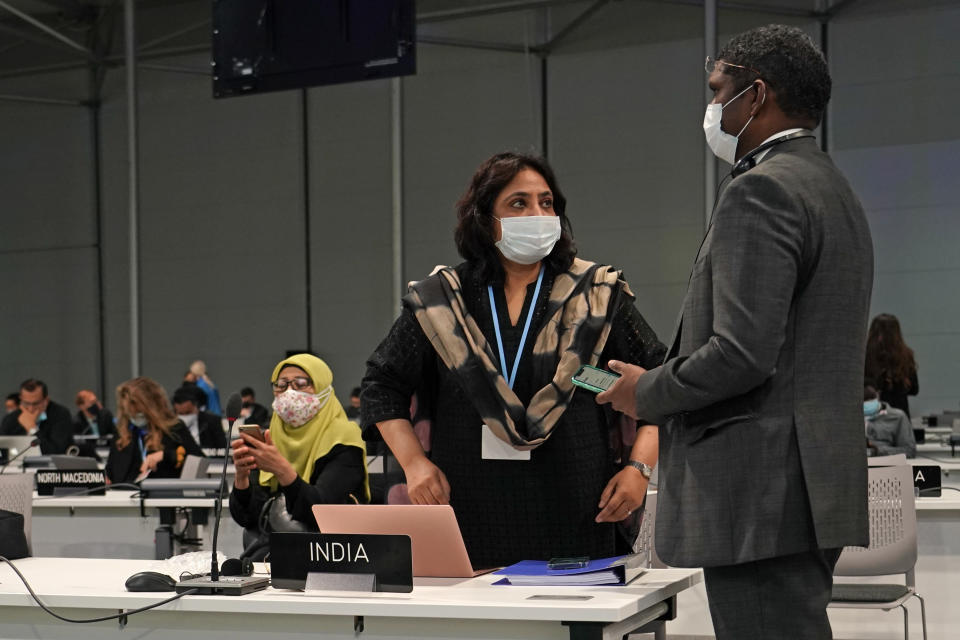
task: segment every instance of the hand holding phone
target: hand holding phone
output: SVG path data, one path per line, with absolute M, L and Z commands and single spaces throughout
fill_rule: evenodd
M 615 381 L 620 378 L 619 374 L 588 365 L 582 365 L 572 378 L 573 384 L 597 393 L 604 391 L 610 388 Z

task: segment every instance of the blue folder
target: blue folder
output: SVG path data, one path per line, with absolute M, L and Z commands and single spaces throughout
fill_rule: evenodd
M 585 567 L 569 569 L 550 569 L 546 561 L 525 560 L 495 572 L 503 578 L 493 584 L 500 585 L 533 586 L 619 586 L 627 584 L 644 572 L 643 559 L 639 554 L 590 560 Z

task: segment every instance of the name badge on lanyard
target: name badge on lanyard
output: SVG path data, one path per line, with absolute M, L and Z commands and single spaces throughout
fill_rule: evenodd
M 532 300 L 530 304 L 522 335 L 513 364 L 512 370 L 508 371 L 494 295 L 492 286 L 488 285 L 488 292 L 502 373 L 510 389 L 513 389 L 515 380 L 541 287 L 545 268 L 541 266 L 538 276 Z M 496 436 L 485 423 L 481 430 L 481 451 L 482 459 L 489 460 L 530 460 L 531 452 L 516 449 Z

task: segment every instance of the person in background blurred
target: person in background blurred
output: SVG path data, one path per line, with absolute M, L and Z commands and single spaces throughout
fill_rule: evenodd
M 267 426 L 270 419 L 270 413 L 266 407 L 256 402 L 255 393 L 252 387 L 245 387 L 241 389 L 242 408 L 240 415 L 240 424 Z
M 19 403 L 19 394 L 15 392 L 7 395 L 5 401 L 5 412 L 9 414 L 10 413 L 18 409 Z
M 223 449 L 227 447 L 226 438 L 220 417 L 209 412 L 200 410 L 199 407 L 203 400 L 204 392 L 198 386 L 186 384 L 173 391 L 173 405 L 178 418 L 188 429 L 192 437 L 202 448 L 217 449 Z
M 350 399 L 350 404 L 345 408 L 345 412 L 349 420 L 359 421 L 360 417 L 360 401 L 361 387 L 355 387 L 351 390 Z
M 41 380 L 30 378 L 21 383 L 19 390 L 19 408 L 5 415 L 0 425 L 0 435 L 35 435 L 38 439 L 41 453 L 45 455 L 66 453 L 68 448 L 73 444 L 73 428 L 69 409 L 49 399 L 47 385 Z
M 185 381 L 195 384 L 203 390 L 206 396 L 206 403 L 199 408 L 222 417 L 222 412 L 218 389 L 212 379 L 207 375 L 205 363 L 201 360 L 196 360 L 191 364 L 189 369 L 184 378 Z
M 115 433 L 114 418 L 111 412 L 104 407 L 92 390 L 85 389 L 78 392 L 75 397 L 75 405 L 78 410 L 74 418 L 73 425 L 74 435 L 92 435 L 104 437 Z
M 146 377 L 139 377 L 127 381 L 118 386 L 116 391 L 117 435 L 110 449 L 105 471 L 109 483 L 128 483 L 149 472 L 153 478 L 172 478 L 179 477 L 187 455 L 203 456 L 202 451 L 184 424 L 177 418 L 169 404 L 165 390 L 158 382 Z
M 868 333 L 865 363 L 865 380 L 879 391 L 880 400 L 904 412 L 909 420 L 910 416 L 908 396 L 917 395 L 919 388 L 916 363 L 913 350 L 904 343 L 898 318 L 891 314 L 879 314 L 872 320 Z
M 904 412 L 880 400 L 876 389 L 867 384 L 864 388 L 864 417 L 868 454 L 872 456 L 885 456 L 903 453 L 909 458 L 914 458 L 916 454 L 916 444 L 913 429 L 910 421 Z

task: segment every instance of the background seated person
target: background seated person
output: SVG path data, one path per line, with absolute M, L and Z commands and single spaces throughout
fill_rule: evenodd
M 73 427 L 75 435 L 92 435 L 104 437 L 115 433 L 114 417 L 110 411 L 104 407 L 93 391 L 84 389 L 76 393 L 75 404 L 78 410 L 74 418 Z
M 203 456 L 202 451 L 184 424 L 177 419 L 168 402 L 166 392 L 160 384 L 150 378 L 138 377 L 123 383 L 117 387 L 116 396 L 117 422 L 117 435 L 111 447 L 105 469 L 108 483 L 130 483 L 147 470 L 153 478 L 179 478 L 186 455 Z
M 5 414 L 11 413 L 19 408 L 19 393 L 14 392 L 7 395 L 5 399 Z
M 227 447 L 226 439 L 220 416 L 199 409 L 201 403 L 205 398 L 204 392 L 197 385 L 184 385 L 175 390 L 173 397 L 173 405 L 178 418 L 188 429 L 194 440 L 198 442 L 201 448 L 223 449 Z
M 231 443 L 236 470 L 234 487 L 230 497 L 230 511 L 235 521 L 246 529 L 266 534 L 258 524 L 266 506 L 278 517 L 270 517 L 272 528 L 279 528 L 275 522 L 279 518 L 294 520 L 291 528 L 317 531 L 311 508 L 313 504 L 369 502 L 369 494 L 364 445 L 358 425 L 348 420 L 333 391 L 331 370 L 321 359 L 309 354 L 298 354 L 282 361 L 275 367 L 271 379 L 274 397 L 272 420 L 262 442 L 244 433 Z M 280 497 L 284 498 L 285 508 L 279 512 Z
M 879 400 L 878 391 L 870 385 L 864 387 L 864 419 L 868 451 L 870 456 L 883 456 L 903 453 L 909 458 L 914 458 L 916 454 L 916 445 L 912 425 L 905 412 Z
M 254 390 L 250 387 L 243 387 L 241 391 L 242 407 L 240 416 L 241 420 L 240 423 L 250 425 L 259 425 L 266 428 L 269 424 L 270 414 L 266 407 L 256 402 Z
M 73 443 L 73 428 L 70 414 L 67 408 L 54 402 L 49 399 L 47 385 L 38 379 L 30 378 L 21 383 L 19 390 L 19 408 L 5 416 L 0 424 L 0 435 L 35 435 L 38 440 L 41 453 L 45 455 L 64 454 Z

